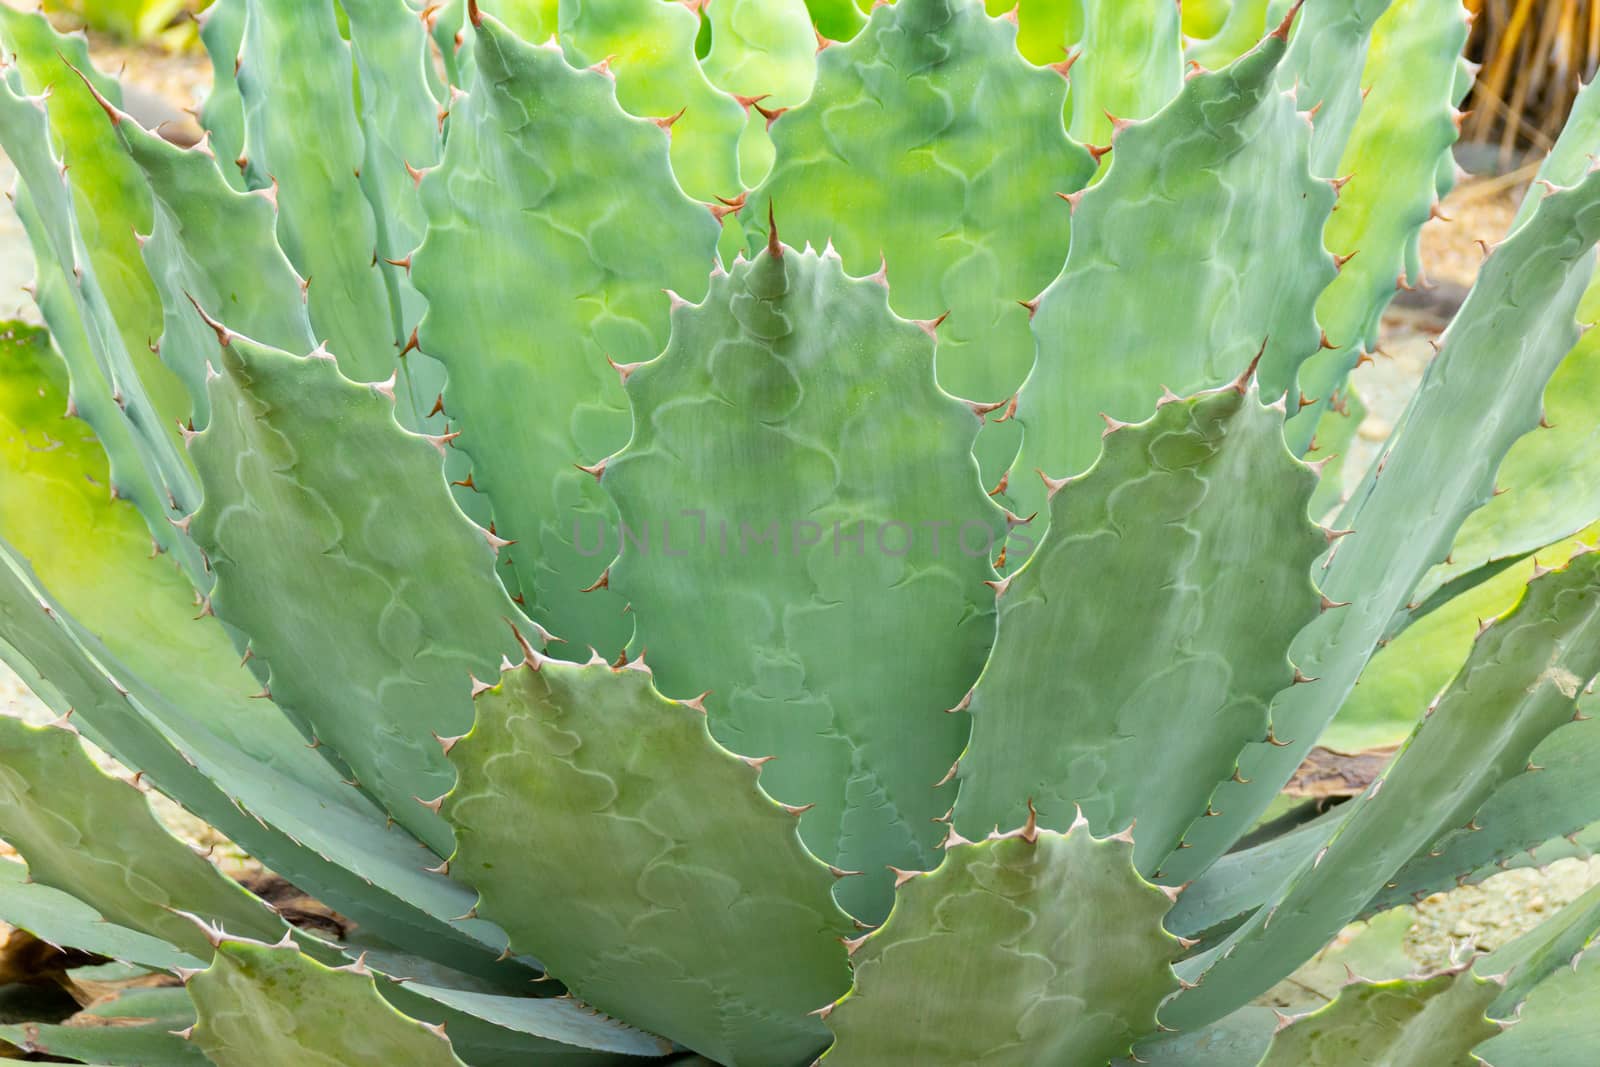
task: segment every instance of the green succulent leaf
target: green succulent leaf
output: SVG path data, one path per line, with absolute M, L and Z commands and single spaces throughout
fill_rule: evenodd
M 244 105 L 236 78 L 236 66 L 239 62 L 247 15 L 247 0 L 214 0 L 197 17 L 200 27 L 199 35 L 210 61 L 212 85 L 201 106 L 199 117 L 226 182 L 235 189 L 247 189 L 244 171 L 235 161 L 243 156 L 245 137 Z
M 1143 881 L 1132 866 L 1132 844 L 1121 838 L 1096 840 L 1081 821 L 1064 834 L 1041 829 L 1030 820 L 1022 829 L 974 844 L 953 837 L 941 863 L 932 872 L 904 872 L 889 921 L 851 946 L 854 988 L 825 1015 L 836 1041 L 821 1061 L 829 1067 L 906 1063 L 940 1067 L 980 1063 L 1101 1063 L 1128 1052 L 1133 1041 L 1156 1026 L 1156 1006 L 1179 987 L 1170 965 L 1179 944 L 1160 924 L 1172 901 L 1168 893 Z
M 376 224 L 376 247 L 392 313 L 392 339 L 404 349 L 427 304 L 410 280 L 409 258 L 425 236 L 427 223 L 416 173 L 435 166 L 443 153 L 443 121 L 438 116 L 454 104 L 448 96 L 440 108 L 430 84 L 433 59 L 426 27 L 401 0 L 342 0 L 360 90 L 358 114 L 366 154 L 359 174 Z M 443 421 L 429 415 L 444 385 L 444 373 L 436 361 L 412 349 L 400 370 L 409 398 L 401 408 L 410 428 L 437 432 Z
M 51 152 L 45 97 L 24 97 L 8 77 L 0 87 L 0 144 L 16 167 L 25 190 L 17 204 L 40 270 L 37 287 L 40 306 L 59 341 L 73 380 L 68 409 L 80 411 L 105 442 L 113 463 L 113 486 L 138 506 L 159 546 L 177 555 L 192 578 L 203 574 L 198 554 L 170 521 L 198 500 L 191 469 L 159 415 L 152 410 L 85 242 L 73 202 L 72 171 L 62 172 L 62 162 Z M 100 131 L 113 140 L 102 111 L 98 119 Z M 87 87 L 78 83 L 90 103 L 99 110 Z M 0 18 L 10 19 L 14 13 L 8 8 Z
M 1345 1067 L 1352 1064 L 1383 1064 L 1387 1067 L 1469 1067 L 1483 1062 L 1471 1053 L 1475 1046 L 1498 1033 L 1501 1028 L 1484 1015 L 1502 988 L 1498 983 L 1479 977 L 1470 966 L 1464 966 L 1435 976 L 1379 982 L 1355 981 L 1346 986 L 1332 1003 L 1319 1010 L 1291 1019 L 1277 1031 L 1258 1067 Z
M 1466 825 L 1499 785 L 1521 774 L 1539 743 L 1574 719 L 1578 694 L 1600 670 L 1600 552 L 1575 556 L 1565 568 L 1532 581 L 1515 609 L 1482 632 L 1464 667 L 1384 774 L 1354 802 L 1325 845 L 1289 877 L 1266 908 L 1254 914 L 1220 946 L 1220 954 L 1192 963 L 1205 980 L 1180 994 L 1164 1009 L 1163 1022 L 1184 1029 L 1220 1018 L 1289 973 L 1363 909 L 1407 859 L 1454 827 Z
M 737 196 L 742 186 L 739 163 L 739 143 L 746 126 L 746 113 L 736 100 L 713 85 L 697 58 L 694 45 L 699 31 L 699 16 L 682 4 L 625 0 L 561 0 L 559 39 L 573 65 L 603 64 L 614 81 L 617 100 L 629 114 L 647 119 L 681 115 L 671 128 L 671 164 L 678 181 L 689 194 L 704 202 Z M 631 221 L 641 221 L 642 213 L 630 216 Z
M 461 104 L 441 168 L 423 184 L 431 229 L 413 259 L 412 276 L 431 306 L 420 328 L 421 347 L 442 361 L 450 377 L 444 402 L 472 464 L 473 485 L 491 504 L 498 535 L 513 542 L 502 550 L 533 616 L 563 639 L 578 659 L 590 645 L 612 657 L 627 644 L 633 629 L 622 599 L 594 584 L 605 564 L 604 539 L 615 530 L 615 511 L 591 476 L 575 468 L 619 449 L 628 434 L 626 399 L 608 359 L 621 367 L 656 356 L 668 333 L 669 287 L 691 297 L 704 293 L 718 232 L 710 213 L 684 196 L 671 180 L 663 131 L 621 113 L 605 75 L 570 68 L 556 49 L 526 46 L 486 15 L 472 43 L 479 76 L 473 91 Z M 527 270 L 540 270 L 541 285 L 527 285 Z
M 1600 931 L 1600 884 L 1563 906 L 1553 917 L 1474 962 L 1474 969 L 1479 975 L 1494 976 L 1503 988 L 1489 1012 L 1497 1018 L 1510 1018 L 1539 984 L 1561 968 L 1578 959 Z
M 1311 3 L 1295 25 L 1290 50 L 1279 76 L 1280 88 L 1292 91 L 1304 111 L 1319 107 L 1314 125 L 1311 170 L 1320 177 L 1334 177 L 1363 109 L 1362 91 L 1365 85 L 1366 61 L 1377 22 L 1396 0 L 1327 0 Z M 1302 5 L 1292 0 L 1270 0 L 1267 22 L 1290 14 Z
M 1591 400 L 1600 390 L 1600 336 L 1588 335 L 1576 346 L 1553 375 L 1544 396 L 1544 418 L 1550 425 L 1517 441 L 1496 474 L 1496 487 L 1503 492 L 1469 517 L 1459 533 L 1448 561 L 1432 570 L 1409 602 L 1420 606 L 1399 620 L 1410 627 L 1423 625 L 1442 600 L 1448 608 L 1453 590 L 1493 580 L 1506 566 L 1556 540 L 1576 534 L 1600 516 L 1600 467 L 1594 458 L 1600 454 L 1600 425 L 1593 416 Z M 1592 287 L 1584 303 L 1600 312 L 1600 287 Z M 1588 311 L 1579 311 L 1584 321 L 1589 321 Z
M 854 0 L 805 0 L 807 9 L 817 33 L 830 42 L 846 41 L 855 36 L 866 23 L 867 18 Z
M 636 1057 L 660 1057 L 672 1051 L 671 1043 L 603 1016 L 587 1005 L 568 996 L 539 998 L 498 995 L 407 981 L 396 985 L 380 985 L 380 992 L 406 1014 L 423 1021 L 444 1025 L 457 1051 L 473 1063 L 527 1063 L 532 1056 L 539 1065 L 594 1065 L 608 1063 L 637 1063 Z
M 702 16 L 710 25 L 712 45 L 702 62 L 704 73 L 714 86 L 742 100 L 748 100 L 746 126 L 740 144 L 740 167 L 745 184 L 758 183 L 772 167 L 774 149 L 768 129 L 776 116 L 806 100 L 815 82 L 818 52 L 816 34 L 803 0 L 727 0 L 702 8 Z
M 246 137 L 242 156 L 251 185 L 270 188 L 277 207 L 277 236 L 287 256 L 307 283 L 307 304 L 315 333 L 336 355 L 350 379 L 369 382 L 386 380 L 398 365 L 392 310 L 378 261 L 378 236 L 373 212 L 365 198 L 359 174 L 367 158 L 355 108 L 352 47 L 341 37 L 334 6 L 323 0 L 249 0 L 237 79 L 243 102 Z
M 627 541 L 607 574 L 640 622 L 636 639 L 669 692 L 714 691 L 707 704 L 713 735 L 737 752 L 777 758 L 763 782 L 775 798 L 809 808 L 800 825 L 807 846 L 830 863 L 866 874 L 840 885 L 840 902 L 864 922 L 882 920 L 893 898 L 885 864 L 914 868 L 932 861 L 952 794 L 947 773 L 966 739 L 966 722 L 945 712 L 969 689 L 994 638 L 990 556 L 1007 523 L 983 492 L 970 451 L 979 423 L 971 407 L 942 393 L 933 379 L 934 343 L 915 325 L 892 314 L 886 289 L 870 279 L 850 279 L 837 256 L 778 249 L 716 276 L 704 304 L 676 309 L 671 342 L 661 358 L 632 372 L 626 386 L 636 414 L 633 440 L 606 463 L 601 482 L 618 504 L 623 529 L 645 537 Z
M 1270 735 L 1267 708 L 1273 694 L 1303 679 L 1287 658 L 1291 637 L 1320 613 L 1320 595 L 1310 579 L 1313 562 L 1328 549 L 1325 533 L 1305 517 L 1316 476 L 1282 446 L 1282 406 L 1266 407 L 1243 378 L 1235 386 L 1163 404 L 1145 424 L 1107 429 L 1101 460 L 1083 477 L 1051 484 L 1051 531 L 1026 565 L 1002 586 L 995 649 L 971 695 L 972 737 L 959 765 L 955 826 L 970 837 L 1019 820 L 1028 797 L 1047 826 L 1065 825 L 1079 806 L 1097 833 L 1116 831 L 1138 821 L 1137 867 L 1148 876 L 1178 844 L 1219 783 L 1233 774 L 1239 749 Z
M 1059 276 L 1040 297 L 1032 325 L 1039 357 L 1017 401 L 1025 439 L 1011 488 L 1023 514 L 1043 505 L 1043 490 L 1020 473 L 1037 468 L 1061 477 L 1082 473 L 1097 455 L 1101 412 L 1124 421 L 1144 415 L 1163 384 L 1182 396 L 1219 386 L 1235 378 L 1267 342 L 1260 364 L 1261 391 L 1275 398 L 1293 385 L 1297 365 L 1319 347 L 1313 304 L 1336 271 L 1320 233 L 1335 200 L 1332 186 L 1313 177 L 1306 164 L 1310 128 L 1273 81 L 1286 45 L 1278 36 L 1268 36 L 1255 50 L 1224 71 L 1191 76 L 1175 101 L 1152 119 L 1127 125 L 1116 136 L 1108 174 L 1084 194 L 1073 214 L 1072 248 Z M 1240 285 L 1241 277 L 1272 276 L 1273 285 Z M 1161 314 L 1150 314 L 1148 300 L 1161 292 Z
M 159 970 L 198 965 L 199 959 L 176 949 L 163 939 L 109 921 L 95 909 L 67 892 L 31 878 L 25 864 L 10 860 L 0 861 L 0 920 L 53 945 L 72 947 L 125 962 Z
M 1069 118 L 1071 134 L 1080 142 L 1103 144 L 1110 142 L 1116 122 L 1145 119 L 1157 113 L 1178 94 L 1183 84 L 1182 38 L 1179 6 L 1160 0 L 1083 0 L 1084 18 L 1079 58 L 1072 71 L 1073 88 Z
M 401 1014 L 379 995 L 371 973 L 359 964 L 331 969 L 300 953 L 292 943 L 272 945 L 220 936 L 211 966 L 187 979 L 187 987 L 198 1015 L 190 1039 L 216 1067 L 338 1067 L 353 1064 L 405 1064 L 409 1067 L 464 1067 L 443 1032 Z
M 1270 1043 L 1273 1031 L 1279 1020 L 1272 1009 L 1264 1007 L 1246 1007 L 1219 1021 L 1187 1032 L 1148 1040 L 1135 1047 L 1137 1059 L 1115 1060 L 1115 1067 L 1131 1067 L 1142 1062 L 1149 1067 L 1238 1067 L 1257 1064 Z
M 42 12 L 25 13 L 7 6 L 0 10 L 0 43 L 16 65 L 28 93 L 47 93 L 51 141 L 30 137 L 26 154 L 45 153 L 53 142 L 70 179 L 57 175 L 57 184 L 66 184 L 77 223 L 82 255 L 68 254 L 58 244 L 57 259 L 71 271 L 92 267 L 93 281 L 83 285 L 95 288 L 104 303 L 105 329 L 121 342 L 116 346 L 108 336 L 105 358 L 121 357 L 108 371 L 136 428 L 152 437 L 164 433 L 168 447 L 175 441 L 175 422 L 188 414 L 188 399 L 178 381 L 163 368 L 150 347 L 160 328 L 160 303 L 141 258 L 135 232 L 147 232 L 151 203 L 142 179 L 105 123 L 95 92 L 117 96 L 116 84 L 93 70 L 85 37 L 59 35 Z M 42 184 L 18 159 L 19 171 L 44 209 Z M 14 161 L 20 154 L 13 139 L 8 138 L 4 146 Z
M 190 446 L 207 495 L 190 526 L 217 576 L 210 603 L 217 616 L 249 636 L 250 648 L 268 667 L 267 688 L 275 702 L 346 762 L 361 785 L 440 856 L 451 852 L 449 829 L 422 803 L 445 793 L 451 782 L 449 768 L 431 735 L 462 733 L 470 723 L 469 677 L 493 672 L 501 654 L 516 648 L 506 620 L 526 622 L 494 575 L 495 538 L 460 514 L 441 477 L 443 443 L 406 432 L 394 421 L 394 399 L 381 388 L 350 382 L 326 356 L 296 357 L 230 334 L 219 326 L 222 344 L 211 384 L 212 421 Z
M 1341 541 L 1317 580 L 1326 597 L 1351 606 L 1327 612 L 1298 636 L 1290 654 L 1303 672 L 1322 681 L 1279 693 L 1272 706 L 1274 732 L 1287 746 L 1253 746 L 1241 755 L 1242 783 L 1224 783 L 1212 805 L 1224 814 L 1196 826 L 1185 839 L 1190 846 L 1166 873 L 1189 880 L 1220 856 L 1248 829 L 1294 772 L 1350 692 L 1390 622 L 1427 570 L 1445 557 L 1464 518 L 1493 495 L 1495 471 L 1516 440 L 1538 423 L 1540 398 L 1551 375 L 1578 338 L 1574 313 L 1594 271 L 1594 242 L 1600 235 L 1600 174 L 1571 189 L 1547 196 L 1533 217 L 1491 255 L 1393 436 L 1339 517 L 1336 526 L 1357 531 Z
M 1034 359 L 1025 307 L 1060 269 L 1069 244 L 1069 211 L 1053 195 L 1079 191 L 1094 171 L 1089 153 L 1068 139 L 1060 121 L 1067 83 L 1053 71 L 1033 68 L 1016 54 L 1016 26 L 987 15 L 980 0 L 904 0 L 876 9 L 864 33 L 820 53 L 816 88 L 808 100 L 773 124 L 778 162 L 742 212 L 754 248 L 766 244 L 769 207 L 786 242 L 823 248 L 830 240 L 851 273 L 862 276 L 886 267 L 894 311 L 907 318 L 932 320 L 949 313 L 939 326 L 938 369 L 940 384 L 957 396 L 992 402 L 1016 392 Z
M 195 311 L 195 305 L 214 310 L 244 334 L 276 347 L 307 351 L 315 345 L 303 295 L 303 282 L 279 247 L 274 232 L 276 214 L 269 198 L 238 191 L 227 184 L 218 163 L 205 148 L 182 149 L 145 130 L 107 101 L 104 105 L 127 152 L 149 183 L 154 204 L 152 229 L 143 244 L 143 254 L 160 296 L 164 320 L 160 344 L 162 359 L 183 382 L 191 397 L 191 426 L 203 428 L 209 416 L 205 367 L 216 351 L 215 333 Z M 225 244 L 212 239 L 222 231 L 231 235 Z
M 386 829 L 384 812 L 341 781 L 344 772 L 307 747 L 299 730 L 268 702 L 220 622 L 196 603 L 194 589 L 165 558 L 151 558 L 144 524 L 130 508 L 106 496 L 106 463 L 85 424 L 55 419 L 64 402 L 48 350 L 28 342 L 5 349 L 0 365 L 0 540 L 0 615 L 12 665 L 47 677 L 34 681 L 42 696 L 54 691 L 57 710 L 75 709 L 73 721 L 98 743 L 287 878 L 373 931 L 401 939 L 466 969 L 478 970 L 505 945 L 503 934 L 449 921 L 469 909 L 471 894 L 436 874 L 426 874 L 416 840 L 398 829 Z
M 595 1006 L 726 1063 L 778 1065 L 802 1061 L 824 1047 L 827 1031 L 807 1013 L 837 998 L 849 981 L 841 940 L 852 928 L 830 897 L 835 876 L 800 844 L 793 816 L 758 788 L 759 764 L 723 750 L 710 738 L 702 711 L 658 695 L 646 670 L 551 661 L 529 650 L 531 658 L 477 698 L 477 719 L 469 735 L 446 743 L 459 780 L 441 809 L 458 837 L 451 873 L 480 892 L 479 913 L 504 927 L 518 949 L 536 953 L 573 992 Z
M 986 8 L 991 15 L 1011 17 L 1018 25 L 1017 46 L 1022 56 L 1037 66 L 1049 66 L 1067 63 L 1074 48 L 1082 39 L 1086 17 L 1086 0 L 986 0 Z
M 1557 972 L 1535 989 L 1515 1025 L 1479 1046 L 1478 1052 L 1484 1063 L 1496 1067 L 1548 1067 L 1555 1064 L 1582 1063 L 1600 1037 L 1600 1017 L 1594 1010 L 1596 998 L 1600 996 L 1600 952 L 1590 951 L 1573 960 L 1571 968 Z
M 287 929 L 278 916 L 166 830 L 135 787 L 105 774 L 91 760 L 74 729 L 56 726 L 35 727 L 0 716 L 0 835 L 25 858 L 31 879 L 79 898 L 114 923 L 157 937 L 200 959 L 208 953 L 207 941 L 193 920 L 177 912 L 186 911 L 262 936 L 276 936 Z
M 1441 164 L 1453 175 L 1454 161 L 1450 149 L 1457 139 L 1455 79 L 1469 27 L 1460 0 L 1395 0 L 1371 28 L 1360 86 L 1365 94 L 1334 170 L 1315 174 L 1342 181 L 1337 210 L 1328 220 L 1324 243 L 1343 262 L 1338 276 L 1326 289 L 1317 303 L 1317 319 L 1333 347 L 1316 352 L 1303 367 L 1299 389 L 1306 402 L 1291 420 L 1288 433 L 1292 449 L 1304 452 L 1324 413 L 1338 407 L 1350 374 L 1378 343 L 1380 318 L 1401 285 L 1421 284 L 1420 274 L 1406 265 L 1407 251 L 1433 213 L 1441 195 L 1436 179 Z M 1327 152 L 1337 133 L 1320 128 L 1338 126 L 1340 117 L 1317 112 L 1312 151 Z M 1305 15 L 1308 22 L 1326 15 L 1316 3 Z M 1314 103 L 1302 88 L 1301 103 Z M 1345 57 L 1340 70 L 1355 68 Z
M 98 1002 L 59 1025 L 28 1024 L 0 1026 L 0 1039 L 30 1054 L 64 1058 L 107 1067 L 207 1067 L 209 1062 L 201 1051 L 176 1032 L 192 1024 L 195 1016 L 188 995 L 180 988 L 131 989 L 107 1001 Z
M 1192 38 L 1185 48 L 1184 59 L 1208 69 L 1218 69 L 1230 63 L 1253 47 L 1268 28 L 1268 0 L 1223 0 L 1214 6 L 1222 8 L 1222 18 L 1205 27 L 1209 32 L 1197 35 L 1188 23 L 1191 12 L 1200 5 L 1185 6 L 1182 11 L 1185 21 L 1185 35 Z

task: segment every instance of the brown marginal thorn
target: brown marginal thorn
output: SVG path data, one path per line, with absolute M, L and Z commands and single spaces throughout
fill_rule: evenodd
M 1332 543 L 1342 538 L 1355 533 L 1355 529 L 1348 529 L 1340 530 L 1329 527 L 1322 527 L 1327 542 Z
M 750 767 L 759 771 L 769 762 L 777 757 L 769 755 L 761 757 L 754 757 L 740 756 L 739 758 Z
M 1231 781 L 1237 784 L 1249 784 L 1252 780 L 1242 776 L 1240 768 L 1236 766 L 1230 778 Z
M 1056 192 L 1056 196 L 1064 201 L 1068 204 L 1071 211 L 1075 213 L 1081 201 L 1088 191 L 1087 188 L 1071 193 Z
M 1086 142 L 1083 146 L 1097 164 L 1108 154 L 1112 151 L 1114 145 L 1108 144 L 1102 146 Z
M 607 354 L 606 361 L 619 376 L 621 383 L 625 385 L 636 370 L 645 365 L 646 361 L 642 361 L 625 364 L 618 364 Z
M 418 329 L 414 327 L 399 354 L 401 358 L 405 357 L 412 351 L 419 349 Z
M 474 698 L 495 687 L 493 683 L 485 682 L 469 674 L 471 683 L 470 696 Z M 447 753 L 449 746 L 454 744 L 454 739 L 440 739 L 436 733 L 435 738 L 440 741 L 441 745 L 446 746 Z
M 1288 747 L 1295 743 L 1291 740 L 1287 741 L 1280 740 L 1276 737 L 1273 727 L 1270 725 L 1264 741 L 1274 747 Z
M 792 805 L 780 803 L 779 807 L 792 816 L 798 817 L 816 806 L 814 802 L 803 805 Z
M 714 219 L 720 224 L 730 214 L 737 214 L 745 205 L 749 192 L 741 192 L 737 197 L 731 198 L 716 197 L 717 203 L 707 205 Z
M 1320 332 L 1319 344 L 1319 348 L 1327 350 L 1339 350 L 1342 346 L 1333 344 L 1329 338 L 1325 330 Z
M 1293 673 L 1293 679 L 1291 684 L 1297 685 L 1302 684 L 1306 684 L 1318 681 L 1320 677 L 1313 677 L 1304 675 L 1297 666 Z
M 669 131 L 676 122 L 680 120 L 687 110 L 687 104 L 676 113 L 670 116 L 658 118 L 652 118 L 650 121 L 663 130 Z
M 1031 797 L 1026 802 L 1028 813 L 1028 817 L 1024 825 L 1018 832 L 1020 838 L 1030 844 L 1037 842 L 1039 829 L 1037 812 Z
M 1320 398 L 1308 398 L 1303 391 L 1298 394 L 1297 410 L 1302 410 L 1317 403 Z
M 831 1015 L 836 1005 L 835 1003 L 831 1003 L 810 1012 L 808 1014 L 824 1021 Z M 819 41 L 821 39 L 819 33 Z
M 1430 207 L 1430 219 L 1435 219 L 1445 222 L 1452 222 L 1453 218 L 1445 214 L 1442 210 L 1439 202 L 1435 201 Z
M 1017 303 L 1021 306 L 1027 309 L 1030 321 L 1031 321 L 1038 311 L 1039 302 L 1037 298 L 1032 300 L 1018 300 Z
M 711 695 L 712 690 L 707 690 L 691 699 L 680 701 L 683 706 L 688 707 L 704 715 L 706 714 L 705 699 Z
M 592 465 L 574 464 L 575 468 L 594 477 L 597 482 L 600 481 L 605 472 L 607 464 L 607 459 L 603 458 Z
M 1366 351 L 1360 352 L 1354 369 L 1358 369 L 1362 366 L 1368 364 L 1376 364 L 1372 354 Z
M 478 5 L 477 0 L 468 0 L 467 9 L 469 19 L 474 27 L 481 27 L 483 15 Z
M 959 771 L 959 760 L 951 764 L 951 766 L 941 779 L 933 784 L 934 789 L 940 788 L 952 781 Z
M 948 317 L 951 312 L 947 310 L 936 318 L 929 320 L 911 320 L 915 325 L 931 338 L 937 340 L 937 329 Z
M 1344 255 L 1333 254 L 1333 260 L 1337 271 L 1342 271 L 1349 262 L 1359 254 L 1360 250 L 1358 249 Z
M 1477 238 L 1474 242 L 1479 248 L 1485 260 L 1492 254 L 1493 248 L 1489 242 L 1482 238 Z
M 420 796 L 413 796 L 414 800 L 421 805 L 437 814 L 440 812 L 445 797 L 442 793 L 440 796 L 430 801 L 422 799 Z
M 886 868 L 895 875 L 894 888 L 898 889 L 911 880 L 926 872 L 905 870 L 890 865 Z
M 461 435 L 461 431 L 453 431 L 438 435 L 421 435 L 443 455 L 445 454 L 445 448 Z
M 1040 469 L 1036 468 L 1035 471 L 1043 482 L 1047 490 L 1047 499 L 1053 499 L 1054 495 L 1074 480 L 1072 477 L 1052 478 L 1046 474 Z
M 1235 391 L 1241 396 L 1247 393 L 1251 383 L 1255 376 L 1260 363 L 1266 352 L 1270 338 L 1265 338 L 1256 354 L 1249 364 L 1232 384 Z
M 216 334 L 219 344 L 225 347 L 231 344 L 234 335 L 221 323 L 209 315 L 192 295 L 185 291 L 185 295 L 203 320 Z
M 1161 394 L 1156 403 L 1157 410 L 1171 403 L 1177 402 L 1181 402 L 1182 398 L 1167 386 L 1163 385 Z
M 1337 602 L 1330 599 L 1324 593 L 1320 600 L 1320 610 L 1324 612 L 1332 609 L 1350 606 L 1350 602 Z
M 1305 0 L 1296 0 L 1279 25 L 1269 36 L 1284 42 L 1288 41 L 1293 24 Z
M 1063 45 L 1064 59 L 1048 65 L 1048 69 L 1053 70 L 1064 78 L 1069 77 L 1070 72 L 1081 56 L 1081 50 L 1068 50 Z
M 1510 490 L 1506 487 L 1496 486 L 1492 492 L 1492 497 L 1499 497 Z
M 1549 422 L 1547 414 L 1541 411 L 1541 416 L 1538 425 L 1541 428 L 1550 429 L 1554 428 L 1554 424 Z
M 397 259 L 385 258 L 385 262 L 393 266 L 404 268 L 409 275 L 412 265 L 412 260 L 410 254 L 404 257 Z
M 536 670 L 541 666 L 545 658 L 528 640 L 514 623 L 506 619 L 507 624 L 511 630 L 514 638 L 523 654 L 523 663 L 532 667 Z
M 452 486 L 464 487 L 472 490 L 477 491 L 473 477 L 473 473 L 469 472 L 465 479 L 451 482 Z
M 972 701 L 973 691 L 969 690 L 957 704 L 946 710 L 946 714 L 953 714 L 968 711 Z
M 972 842 L 960 835 L 952 825 L 949 828 L 945 837 L 940 843 L 939 847 L 946 850 L 958 846 L 971 844 Z
M 272 700 L 272 695 L 270 685 L 264 684 L 260 692 L 250 695 L 247 699 L 259 699 Z
M 429 411 L 427 417 L 431 417 L 445 412 L 443 397 L 442 392 L 437 395 L 435 403 Z
M 1005 492 L 1008 487 L 1009 481 L 1009 471 L 1004 471 L 994 489 L 990 490 L 987 495 L 992 497 L 1000 495 Z
M 580 590 L 580 592 L 590 592 L 609 587 L 609 567 L 607 567 L 593 584 L 585 588 Z
M 1105 412 L 1100 412 L 1099 414 L 1106 426 L 1102 433 L 1102 438 L 1107 437 L 1119 430 L 1132 425 L 1131 423 L 1123 422 L 1114 418 Z
M 1113 143 L 1118 135 L 1124 130 L 1133 125 L 1133 121 L 1117 117 L 1107 110 L 1102 109 L 1105 116 L 1112 124 L 1112 137 Z
M 994 590 L 997 601 L 1002 598 L 1009 587 L 1012 580 L 1011 576 L 1000 580 L 987 580 L 983 583 Z

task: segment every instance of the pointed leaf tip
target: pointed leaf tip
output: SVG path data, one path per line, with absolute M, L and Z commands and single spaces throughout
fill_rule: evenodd
M 775 221 L 775 215 L 774 202 L 769 199 L 768 208 L 768 218 L 769 228 L 767 250 L 772 259 L 781 259 L 782 251 L 778 228 Z

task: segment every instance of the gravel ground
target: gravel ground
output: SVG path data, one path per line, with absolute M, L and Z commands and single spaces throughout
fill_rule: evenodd
M 1330 997 L 1340 984 L 1329 977 L 1335 964 L 1342 979 L 1344 961 L 1361 960 L 1356 971 L 1374 979 L 1440 967 L 1461 951 L 1493 949 L 1600 881 L 1600 861 L 1564 860 L 1544 870 L 1512 871 L 1482 883 L 1434 896 L 1379 923 L 1350 927 L 1329 951 L 1264 1000 L 1297 1009 Z M 1481 258 L 1475 239 L 1497 240 L 1505 231 L 1515 210 L 1519 187 L 1494 180 L 1469 182 L 1443 205 L 1451 221 L 1432 221 L 1424 231 L 1424 258 L 1434 284 L 1432 304 L 1413 298 L 1386 317 L 1383 347 L 1390 357 L 1359 369 L 1353 383 L 1370 410 L 1352 452 L 1349 477 L 1356 478 L 1389 432 L 1434 352 L 1429 343 L 1443 330 L 1451 305 L 1472 282 Z M 206 65 L 195 56 L 174 57 L 95 42 L 103 69 L 120 69 L 141 88 L 128 101 L 151 118 L 172 119 L 206 83 Z M 31 279 L 32 268 L 20 226 L 9 211 L 0 211 L 0 317 L 38 318 L 20 287 Z M 210 849 L 224 868 L 238 873 L 254 868 L 233 846 L 165 798 L 150 793 L 155 810 L 174 832 L 199 848 Z M 0 712 L 43 723 L 54 716 L 0 663 Z M 109 771 L 131 780 L 132 775 L 98 750 L 96 756 Z M 0 188 L 10 188 L 15 172 L 0 155 Z

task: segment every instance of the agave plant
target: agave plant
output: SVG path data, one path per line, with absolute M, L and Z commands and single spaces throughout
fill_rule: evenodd
M 1552 548 L 1600 516 L 1589 354 L 1576 323 L 1600 236 L 1600 95 L 1587 93 L 1509 237 L 1494 248 L 1405 418 L 1349 494 L 1332 455 L 1352 433 L 1347 376 L 1376 350 L 1379 316 L 1397 288 L 1422 283 L 1415 240 L 1452 181 L 1467 22 L 1458 0 L 1193 3 L 1025 0 L 1007 15 L 973 0 L 904 0 L 863 13 L 844 0 L 447 4 L 414 11 L 402 0 L 220 0 L 203 27 L 217 70 L 200 147 L 174 148 L 120 111 L 117 87 L 40 17 L 1 7 L 0 144 L 17 165 L 46 335 L 14 328 L 0 379 L 0 654 L 64 717 L 46 728 L 0 719 L 0 834 L 26 861 L 0 864 L 0 917 L 69 955 L 71 989 L 121 988 L 77 1017 L 0 1028 L 18 1049 L 102 1064 L 626 1063 L 651 1058 L 739 1064 L 1401 1064 L 1579 1062 L 1594 1038 L 1596 890 L 1518 940 L 1434 975 L 1356 979 L 1315 1014 L 1277 1019 L 1251 1003 L 1351 923 L 1465 879 L 1582 850 L 1600 798 L 1583 769 L 1598 740 L 1581 709 L 1600 666 L 1600 554 Z M 1431 680 L 1411 740 L 1361 796 L 1317 818 L 1265 816 L 1371 663 Z M 138 793 L 153 786 L 350 921 L 334 935 L 296 927 L 167 833 Z M 100 772 L 77 732 L 139 773 L 133 786 Z M 1488 600 L 1482 632 L 1461 611 Z

